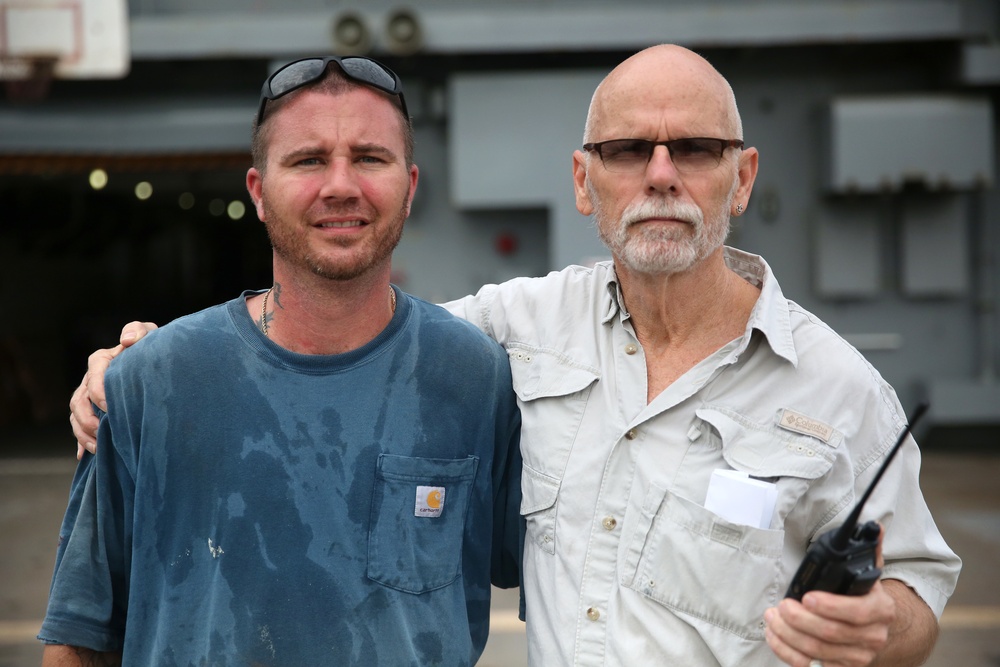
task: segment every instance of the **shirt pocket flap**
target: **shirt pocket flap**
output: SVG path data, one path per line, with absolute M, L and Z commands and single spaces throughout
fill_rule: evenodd
M 544 397 L 566 396 L 583 390 L 601 376 L 597 369 L 575 362 L 563 355 L 552 351 L 511 343 L 507 350 L 509 356 L 514 390 L 522 402 Z
M 525 465 L 522 470 L 522 497 L 520 511 L 523 516 L 548 509 L 554 506 L 557 498 L 560 484 L 558 480 L 535 470 L 529 466 Z
M 803 479 L 816 479 L 828 472 L 835 459 L 834 450 L 843 435 L 835 432 L 829 444 L 816 438 L 787 431 L 772 425 L 760 425 L 732 411 L 709 407 L 696 409 L 696 415 L 716 429 L 722 441 L 723 457 L 733 468 L 757 477 L 795 477 Z

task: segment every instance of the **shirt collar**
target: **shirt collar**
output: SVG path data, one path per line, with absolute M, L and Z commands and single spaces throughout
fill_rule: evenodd
M 760 289 L 761 293 L 750 315 L 740 353 L 749 345 L 751 335 L 754 329 L 759 330 L 764 336 L 774 353 L 789 361 L 793 366 L 797 365 L 797 354 L 794 347 L 788 303 L 783 294 L 769 266 L 762 257 L 726 246 L 724 250 L 724 258 L 728 267 L 748 282 Z M 614 267 L 611 260 L 595 264 L 595 270 L 605 272 L 606 297 L 603 301 L 602 324 L 609 324 L 617 314 L 623 323 L 629 318 Z
M 753 329 L 759 330 L 764 336 L 774 353 L 789 361 L 793 366 L 797 366 L 798 359 L 791 330 L 791 321 L 788 302 L 785 298 L 769 266 L 762 257 L 726 246 L 724 250 L 724 256 L 727 266 L 741 277 L 760 289 L 761 293 L 750 315 L 740 352 L 748 346 Z
M 602 300 L 602 309 L 603 313 L 601 323 L 608 325 L 616 315 L 620 315 L 621 322 L 627 320 L 629 316 L 624 307 L 624 300 L 612 260 L 595 263 L 595 271 L 600 271 L 605 273 L 603 278 L 606 288 L 605 296 Z

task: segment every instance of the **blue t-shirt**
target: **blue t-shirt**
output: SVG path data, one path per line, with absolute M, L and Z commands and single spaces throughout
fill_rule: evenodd
M 123 653 L 125 665 L 471 665 L 479 658 L 487 638 L 491 580 L 502 587 L 518 584 L 519 419 L 505 351 L 472 326 L 439 308 L 400 293 L 396 312 L 388 327 L 364 348 L 336 356 L 293 354 L 263 337 L 246 310 L 245 294 L 235 300 L 180 319 L 153 332 L 112 363 L 105 380 L 109 412 L 102 416 L 96 457 L 86 456 L 79 466 L 62 530 L 47 614 L 39 637 L 44 641 Z

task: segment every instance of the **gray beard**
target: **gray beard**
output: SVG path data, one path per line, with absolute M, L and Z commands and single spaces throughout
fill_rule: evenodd
M 611 224 L 588 178 L 587 185 L 595 209 L 594 216 L 599 235 L 618 263 L 637 273 L 669 275 L 688 271 L 723 244 L 731 229 L 728 211 L 738 185 L 737 181 L 723 204 L 706 224 L 702 210 L 693 204 L 676 202 L 663 198 L 645 200 L 627 207 L 616 224 Z M 634 223 L 652 217 L 672 218 L 686 222 L 690 227 L 636 227 Z

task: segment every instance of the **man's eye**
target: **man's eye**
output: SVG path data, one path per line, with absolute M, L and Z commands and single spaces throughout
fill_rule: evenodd
M 672 152 L 676 156 L 692 157 L 713 156 L 718 152 L 718 146 L 713 143 L 701 141 L 683 140 L 679 140 L 673 143 Z
M 605 144 L 603 148 L 603 155 L 605 159 L 614 160 L 633 160 L 640 159 L 645 160 L 649 154 L 649 143 L 644 141 L 618 141 Z

